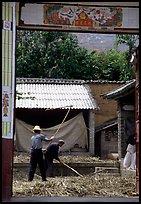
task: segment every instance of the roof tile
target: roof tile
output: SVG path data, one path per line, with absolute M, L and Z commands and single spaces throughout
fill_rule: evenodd
M 22 94 L 20 99 L 16 98 L 16 108 L 36 108 L 53 109 L 58 108 L 63 109 L 67 109 L 71 106 L 72 109 L 94 109 L 98 110 L 98 107 L 96 101 L 93 97 L 88 86 L 85 84 L 58 84 L 52 83 L 54 84 L 48 83 L 37 83 L 34 81 L 27 83 L 27 81 L 21 82 L 23 83 L 17 83 L 16 86 L 17 96 L 19 92 L 21 94 Z

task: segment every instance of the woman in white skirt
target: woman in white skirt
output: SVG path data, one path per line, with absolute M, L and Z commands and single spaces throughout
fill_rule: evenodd
M 128 141 L 127 142 L 128 146 L 127 147 L 126 154 L 123 161 L 123 167 L 129 170 L 130 169 L 135 170 L 136 168 L 136 146 L 135 137 L 132 135 L 128 137 Z

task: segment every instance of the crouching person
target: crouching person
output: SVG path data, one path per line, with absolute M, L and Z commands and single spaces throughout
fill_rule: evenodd
M 55 159 L 59 161 L 61 163 L 62 163 L 59 157 L 59 147 L 62 147 L 64 144 L 65 143 L 64 140 L 60 140 L 57 142 L 53 142 L 48 145 L 44 156 L 45 156 L 45 167 L 47 171 L 47 175 L 50 177 L 54 177 L 53 166 L 53 160 Z

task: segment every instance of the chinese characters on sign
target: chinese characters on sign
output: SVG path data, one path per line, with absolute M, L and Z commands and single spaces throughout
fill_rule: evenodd
M 10 120 L 10 87 L 6 86 L 5 85 L 2 89 L 2 121 L 5 122 L 9 122 Z

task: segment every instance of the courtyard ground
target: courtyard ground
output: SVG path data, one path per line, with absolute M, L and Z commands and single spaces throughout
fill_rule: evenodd
M 77 197 L 96 196 L 121 197 L 127 197 L 136 196 L 136 176 L 132 172 L 124 175 L 125 176 L 114 176 L 106 174 L 91 174 L 83 175 L 83 177 L 77 176 L 56 176 L 52 178 L 47 176 L 47 182 L 42 182 L 40 175 L 36 174 L 32 182 L 28 182 L 27 179 L 28 172 L 26 168 L 20 169 L 14 168 L 13 177 L 13 197 L 30 196 L 47 196 L 51 197 L 60 196 L 75 196 Z M 72 162 L 83 162 L 103 162 L 99 158 L 83 155 L 78 156 L 74 155 L 68 155 L 66 156 L 60 156 L 61 160 L 67 163 Z M 28 153 L 15 153 L 14 159 L 14 163 L 28 163 L 30 158 Z M 105 162 L 116 162 L 112 160 L 107 160 L 103 161 Z

